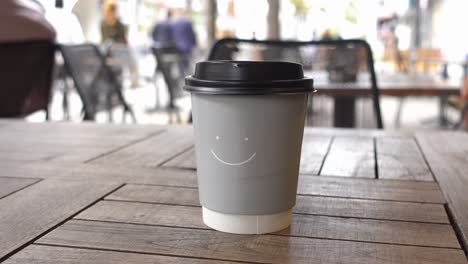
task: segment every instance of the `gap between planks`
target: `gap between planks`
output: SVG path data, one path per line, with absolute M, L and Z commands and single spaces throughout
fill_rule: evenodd
M 130 146 L 146 140 L 152 137 L 157 136 L 167 131 L 165 130 L 159 130 L 142 137 L 129 142 L 128 143 L 116 148 L 104 153 L 98 155 L 89 159 L 84 161 L 83 163 L 89 163 L 93 161 L 116 152 L 117 152 Z
M 89 255 L 94 255 L 92 252 L 108 254 L 115 254 L 121 257 L 117 260 L 112 259 L 110 263 L 114 264 L 118 261 L 123 264 L 135 263 L 142 264 L 140 263 L 149 264 L 159 263 L 176 264 L 221 264 L 240 263 L 271 264 L 264 262 L 250 262 L 242 261 L 217 259 L 206 257 L 189 257 L 182 255 L 175 255 L 160 253 L 157 254 L 153 253 L 126 250 L 99 248 L 64 245 L 57 245 L 37 242 L 31 245 L 23 251 L 31 250 L 29 248 L 39 247 L 40 252 L 33 252 L 33 254 L 40 254 L 51 249 L 57 249 L 58 254 L 61 254 L 57 257 L 63 257 L 63 252 L 68 250 L 85 251 L 90 251 Z M 31 264 L 30 259 L 20 256 L 24 252 L 19 252 L 18 256 L 16 255 L 2 263 L 5 264 Z M 92 259 L 86 259 L 87 263 L 91 264 L 98 263 L 105 263 L 109 260 L 108 256 L 103 262 L 96 262 L 96 256 L 90 256 Z M 80 264 L 83 259 L 82 254 L 77 254 L 76 258 L 79 258 Z M 142 262 L 141 257 L 149 258 L 148 262 Z M 47 257 L 45 264 L 51 263 L 50 259 Z M 135 258 L 135 261 L 128 261 L 129 255 L 131 259 Z M 32 255 L 32 259 L 37 260 L 36 255 Z M 62 262 L 58 261 L 53 263 L 62 264 Z M 20 259 L 25 258 L 24 262 Z
M 452 229 L 449 224 L 416 223 L 405 221 L 391 221 L 350 217 L 329 216 L 293 213 L 292 226 L 274 234 L 284 236 L 301 237 L 373 243 L 444 248 L 453 248 L 460 249 Z M 201 208 L 196 206 L 174 205 L 121 201 L 105 200 L 77 216 L 73 219 L 83 220 L 112 222 L 177 227 L 193 229 L 209 229 L 202 221 Z
M 31 244 L 38 239 L 49 233 L 49 232 L 62 225 L 69 220 L 80 213 L 91 207 L 100 201 L 105 197 L 123 187 L 124 183 L 114 187 L 111 187 L 113 184 L 107 184 L 110 186 L 106 186 L 106 188 L 110 187 L 113 189 L 107 191 L 103 194 L 98 197 L 88 204 L 78 209 L 74 212 L 68 216 L 55 223 L 51 226 L 37 234 L 33 234 L 31 238 L 23 238 L 22 244 L 14 247 L 10 247 L 9 249 L 4 250 L 4 255 L 0 255 L 0 263 L 2 262 Z M 45 180 L 40 183 L 46 184 L 52 182 L 59 182 L 56 180 Z M 100 187 L 104 189 L 104 186 Z M 12 197 L 14 196 L 9 196 Z
M 0 199 L 2 199 L 14 194 L 27 188 L 41 181 L 43 179 L 33 178 L 28 178 L 6 177 L 0 177 Z
M 37 243 L 46 244 L 99 248 L 159 254 L 183 255 L 189 257 L 204 257 L 208 255 L 213 258 L 220 259 L 252 262 L 293 263 L 309 263 L 314 259 L 321 260 L 330 263 L 347 263 L 351 264 L 364 263 L 405 263 L 410 264 L 423 263 L 441 263 L 466 264 L 466 259 L 462 251 L 457 249 L 435 248 L 379 244 L 375 243 L 340 241 L 335 240 L 265 235 L 234 235 L 211 230 L 190 230 L 183 228 L 164 227 L 149 225 L 141 225 L 114 223 L 94 221 L 71 220 L 42 238 Z

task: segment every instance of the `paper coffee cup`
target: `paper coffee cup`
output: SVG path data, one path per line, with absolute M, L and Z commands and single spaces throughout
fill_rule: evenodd
M 270 233 L 281 230 L 289 226 L 291 222 L 291 209 L 295 204 L 303 134 L 308 97 L 313 90 L 313 80 L 304 77 L 301 65 L 287 62 L 249 61 L 206 61 L 197 63 L 194 74 L 186 78 L 185 90 L 191 92 L 197 169 L 200 201 L 203 208 L 203 219 L 205 224 L 217 230 L 231 233 L 252 234 Z

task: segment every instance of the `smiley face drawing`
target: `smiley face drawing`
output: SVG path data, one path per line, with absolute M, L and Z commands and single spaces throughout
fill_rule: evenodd
M 255 152 L 252 154 L 246 159 L 242 161 L 236 162 L 229 162 L 224 160 L 217 155 L 213 149 L 210 150 L 214 158 L 220 162 L 225 165 L 232 166 L 240 166 L 245 164 L 251 161 L 255 158 L 256 154 L 256 152 Z M 245 137 L 244 140 L 245 143 L 247 143 L 249 139 L 248 137 Z M 217 136 L 216 135 L 216 140 L 219 141 L 221 140 L 221 137 Z

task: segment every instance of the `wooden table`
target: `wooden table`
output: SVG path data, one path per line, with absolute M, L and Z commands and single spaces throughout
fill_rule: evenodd
M 436 75 L 423 74 L 387 73 L 379 73 L 377 77 L 379 91 L 381 96 L 390 96 L 403 98 L 408 97 L 439 97 L 439 122 L 441 126 L 446 125 L 445 114 L 445 110 L 448 96 L 460 94 L 461 81 L 451 80 L 444 80 Z M 370 77 L 361 76 L 357 82 L 349 83 L 330 83 L 328 82 L 326 73 L 310 73 L 314 78 L 314 84 L 318 92 L 316 95 L 326 95 L 334 97 L 334 124 L 338 127 L 354 127 L 355 111 L 355 98 L 361 96 L 371 96 L 371 90 Z M 401 100 L 397 110 L 397 123 L 399 122 L 403 100 Z
M 408 133 L 358 130 L 306 129 L 304 138 L 298 194 L 291 227 L 277 233 L 265 235 L 231 235 L 211 230 L 202 223 L 197 191 L 192 132 L 189 126 L 152 126 L 49 123 L 33 124 L 0 120 L 0 262 L 9 263 L 297 263 L 466 263 L 466 245 L 468 230 L 468 134 L 454 132 Z
M 458 95 L 462 84 L 461 81 L 451 80 L 444 80 L 436 75 L 422 74 L 387 73 L 377 73 L 377 78 L 380 95 L 385 96 L 395 96 L 399 97 L 414 96 L 443 96 Z M 357 82 L 343 83 L 329 83 L 326 79 L 326 75 L 322 74 L 314 74 L 314 85 L 318 90 L 319 94 L 335 96 L 365 96 L 370 94 L 370 77 L 361 76 Z

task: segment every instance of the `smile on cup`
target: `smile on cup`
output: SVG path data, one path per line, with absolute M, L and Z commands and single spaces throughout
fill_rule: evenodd
M 213 149 L 211 149 L 211 152 L 214 157 L 220 162 L 223 164 L 231 166 L 238 166 L 243 165 L 249 162 L 255 158 L 256 154 L 256 152 L 255 152 L 247 159 L 243 161 L 234 163 L 230 162 L 227 162 L 222 159 L 215 153 Z M 250 139 L 247 137 L 245 137 L 244 140 L 245 141 L 247 142 Z M 220 141 L 220 137 L 218 136 L 216 136 L 216 140 Z

